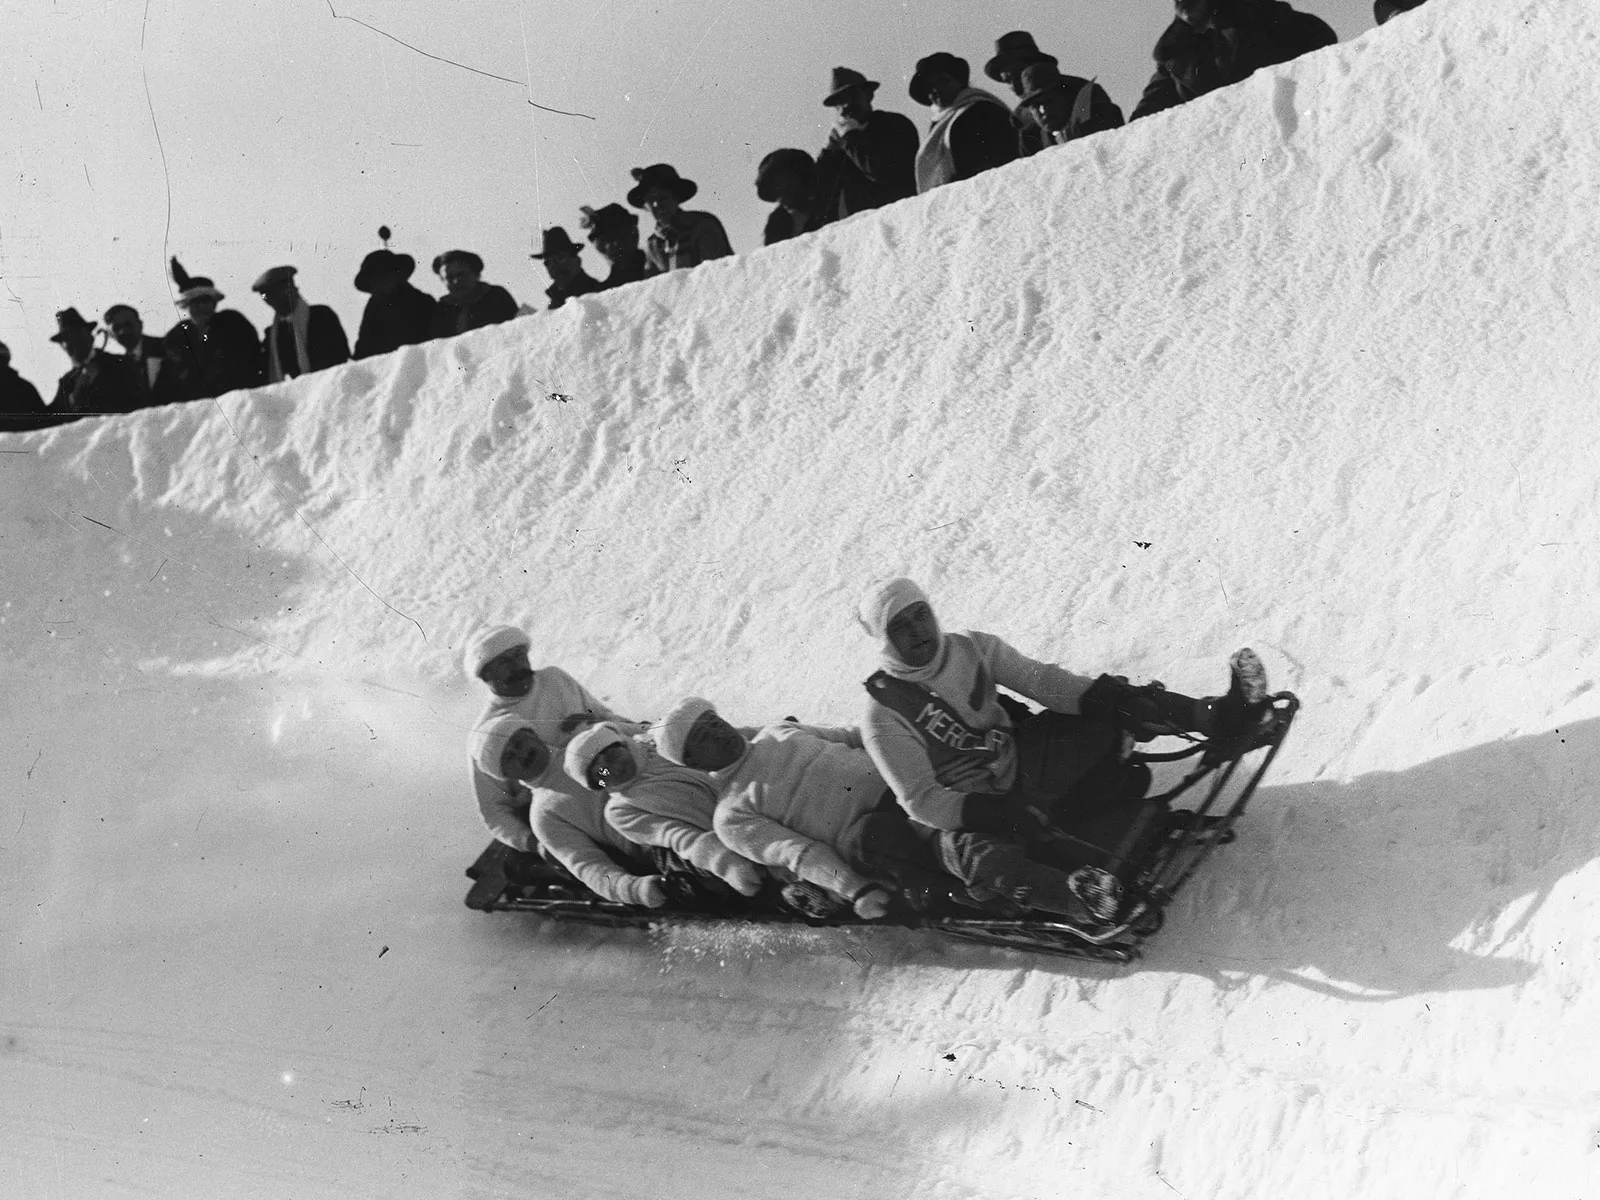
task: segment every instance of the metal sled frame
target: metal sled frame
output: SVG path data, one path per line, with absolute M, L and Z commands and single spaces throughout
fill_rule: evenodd
M 1167 791 L 1145 796 L 1140 804 L 1164 811 L 1176 799 L 1203 787 L 1194 828 L 1159 838 L 1151 851 L 1129 861 L 1117 872 L 1131 898 L 1144 903 L 1146 912 L 1124 933 L 1105 943 L 1090 942 L 1072 925 L 1043 918 L 1007 919 L 948 914 L 896 921 L 812 920 L 781 911 L 722 909 L 646 910 L 589 896 L 540 894 L 540 884 L 515 883 L 506 876 L 504 848 L 494 842 L 466 873 L 475 881 L 465 901 L 474 910 L 525 912 L 605 927 L 632 928 L 738 920 L 742 923 L 876 928 L 887 925 L 936 931 L 962 940 L 1036 953 L 1116 964 L 1129 964 L 1139 957 L 1141 944 L 1161 928 L 1167 905 L 1217 846 L 1225 841 L 1277 755 L 1298 708 L 1298 698 L 1287 692 L 1271 696 L 1271 720 L 1241 748 L 1204 740 L 1177 751 L 1162 753 L 1134 752 L 1129 763 L 1158 764 L 1197 758 L 1195 766 Z M 1265 750 L 1254 768 L 1241 776 L 1238 768 L 1247 756 Z M 552 878 L 547 882 L 567 891 L 582 891 L 581 885 Z M 1062 830 L 1054 835 L 1066 841 L 1080 840 Z M 1220 818 L 1209 825 L 1203 818 Z

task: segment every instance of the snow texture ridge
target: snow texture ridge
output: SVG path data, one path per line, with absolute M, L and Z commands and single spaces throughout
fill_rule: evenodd
M 1 650 L 7 671 L 0 832 L 1 987 L 0 1166 L 32 1195 L 633 1195 L 679 1195 L 1266 1197 L 1593 1196 L 1600 1126 L 1595 1060 L 1600 745 L 1593 413 L 1600 349 L 1595 212 L 1600 210 L 1600 11 L 1582 0 L 1438 0 L 1371 33 L 1161 115 L 799 239 L 494 328 L 221 400 L 6 439 L 0 459 Z M 1035 657 L 1215 693 L 1231 649 L 1252 644 L 1305 709 L 1240 838 L 1195 880 L 1137 974 L 944 945 L 910 932 L 648 940 L 466 914 L 458 872 L 481 845 L 459 755 L 479 699 L 459 677 L 459 646 L 480 622 L 526 625 L 537 662 L 561 664 L 621 712 L 645 718 L 696 692 L 738 719 L 855 723 L 874 653 L 850 617 L 864 584 L 891 572 L 919 579 L 949 626 L 991 629 Z

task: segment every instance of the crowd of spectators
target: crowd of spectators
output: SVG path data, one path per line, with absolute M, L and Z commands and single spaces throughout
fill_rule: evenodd
M 353 285 L 369 296 L 352 350 L 336 312 L 299 295 L 294 265 L 273 266 L 251 284 L 274 314 L 261 332 L 239 311 L 217 307 L 225 297 L 210 278 L 189 275 L 175 257 L 170 267 L 181 320 L 161 338 L 145 334 L 140 313 L 121 302 L 104 311 L 104 330 L 71 307 L 57 313 L 55 341 L 72 361 L 49 404 L 10 367 L 10 350 L 0 344 L 0 431 L 39 428 L 91 414 L 124 413 L 148 406 L 210 398 L 505 321 L 525 311 L 505 288 L 483 281 L 484 261 L 468 249 L 447 250 L 431 263 L 445 290 L 437 299 L 410 283 L 416 260 L 388 249 L 388 229 L 378 230 L 385 246 L 363 259 Z M 1027 30 L 1001 35 L 982 73 L 1011 92 L 1015 106 L 972 82 L 969 62 L 943 50 L 918 60 L 908 86 L 910 99 L 931 111 L 925 135 L 901 113 L 873 108 L 879 83 L 848 67 L 834 68 L 820 104 L 835 111 L 834 127 L 816 155 L 791 146 L 772 151 L 757 166 L 757 197 L 773 206 L 764 228 L 767 245 L 1124 124 L 1124 112 L 1094 79 L 1065 73 Z M 548 272 L 547 307 L 733 253 L 724 225 L 710 212 L 686 208 L 699 186 L 667 162 L 634 169 L 626 203 L 581 208 L 580 228 L 609 269 L 603 280 L 590 275 L 581 262 L 582 246 L 560 225 L 541 231 L 539 250 L 530 255 Z M 1154 46 L 1155 70 L 1128 119 L 1136 120 L 1238 82 L 1258 70 L 1336 42 L 1328 24 L 1282 0 L 1174 0 L 1174 17 Z M 1380 24 L 1424 0 L 1374 0 L 1374 17 Z M 639 217 L 629 208 L 649 213 L 655 225 L 642 244 Z

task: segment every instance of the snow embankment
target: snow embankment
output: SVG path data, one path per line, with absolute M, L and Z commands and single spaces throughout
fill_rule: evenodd
M 321 1066 L 323 1092 L 278 1095 L 269 1110 L 306 1131 L 363 1087 L 410 1104 L 365 1131 L 418 1135 L 425 1181 L 468 1176 L 483 1194 L 539 1177 L 620 1195 L 647 1169 L 686 1196 L 746 1156 L 826 1194 L 1023 1195 L 1071 1182 L 1124 1195 L 1569 1195 L 1593 1167 L 1597 824 L 1586 786 L 1600 764 L 1592 427 L 1600 327 L 1593 215 L 1600 201 L 1599 16 L 1588 3 L 1437 1 L 1377 32 L 1167 114 L 787 244 L 279 388 L 11 440 L 0 462 L 6 689 L 5 910 L 25 914 L 4 955 L 24 1083 L 49 1100 L 27 1143 L 58 1155 L 37 1180 L 158 1179 L 183 1156 L 93 1122 L 75 1175 L 54 1131 L 108 1057 L 131 1114 L 153 1094 L 180 1111 L 293 1050 Z M 456 673 L 457 647 L 480 621 L 507 620 L 621 711 L 647 717 L 688 691 L 714 696 L 738 720 L 853 721 L 874 654 L 850 618 L 863 584 L 890 571 L 922 580 L 950 625 L 992 629 L 1038 657 L 1215 691 L 1231 648 L 1253 644 L 1306 708 L 1241 843 L 1195 884 L 1139 975 L 1060 967 L 884 934 L 814 958 L 674 961 L 654 985 L 628 981 L 643 943 L 530 932 L 456 911 L 457 871 L 480 842 L 457 760 L 477 700 Z M 326 1133 L 293 1157 L 213 1122 L 219 1158 L 310 1188 L 401 1186 L 388 1159 Z M 505 996 L 533 974 L 590 1005 L 559 1031 Z M 147 1068 L 187 1030 L 217 1051 L 169 1087 Z M 138 1017 L 106 986 L 109 955 L 144 1005 L 182 995 L 177 1010 Z M 260 1031 L 241 1042 L 233 1024 L 246 997 Z M 257 946 L 229 941 L 248 911 Z

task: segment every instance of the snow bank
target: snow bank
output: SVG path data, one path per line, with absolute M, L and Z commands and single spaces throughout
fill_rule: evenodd
M 1254 1196 L 1579 1195 L 1594 1173 L 1600 1098 L 1592 1079 L 1598 822 L 1585 785 L 1600 765 L 1592 417 L 1600 328 L 1593 215 L 1600 200 L 1596 11 L 1584 2 L 1440 0 L 1373 33 L 1177 110 L 801 239 L 471 335 L 218 401 L 10 439 L 0 460 L 7 747 L 4 1005 L 16 1030 L 0 1063 L 22 1149 L 0 1152 L 40 1196 L 173 1184 L 189 1194 L 594 1194 L 716 1194 Z M 458 675 L 457 648 L 480 621 L 507 620 L 621 711 L 647 717 L 688 691 L 713 696 L 739 720 L 853 721 L 874 653 L 850 618 L 864 583 L 900 571 L 923 581 L 949 625 L 991 629 L 1040 657 L 1215 691 L 1231 648 L 1253 644 L 1306 708 L 1241 843 L 1197 881 L 1137 975 L 948 947 L 898 932 L 710 948 L 488 920 L 458 911 L 459 871 L 480 843 L 457 758 L 478 701 Z

